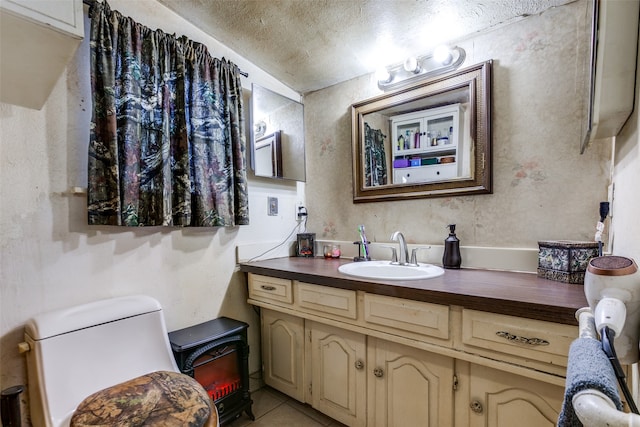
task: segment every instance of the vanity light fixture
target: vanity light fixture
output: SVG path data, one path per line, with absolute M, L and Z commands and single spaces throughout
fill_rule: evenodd
M 444 46 L 436 48 L 431 54 L 419 57 L 410 57 L 401 64 L 386 67 L 387 77 L 382 77 L 378 72 L 378 87 L 385 91 L 395 89 L 423 79 L 456 70 L 464 61 L 466 54 L 463 48 L 455 47 L 450 49 Z

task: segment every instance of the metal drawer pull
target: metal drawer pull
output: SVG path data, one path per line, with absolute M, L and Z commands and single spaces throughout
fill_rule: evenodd
M 261 288 L 264 290 L 268 291 L 272 291 L 276 290 L 276 287 L 272 286 L 265 285 L 261 285 Z
M 528 338 L 515 335 L 505 331 L 499 331 L 495 333 L 498 336 L 506 339 L 512 342 L 520 343 L 535 346 L 539 346 L 537 345 L 544 346 L 549 345 L 549 341 L 543 339 L 537 338 Z
M 362 360 L 357 360 L 355 363 L 355 368 L 359 370 L 363 368 L 364 366 L 364 364 Z
M 373 372 L 375 376 L 379 378 L 383 376 L 384 374 L 384 372 L 382 368 L 375 368 Z

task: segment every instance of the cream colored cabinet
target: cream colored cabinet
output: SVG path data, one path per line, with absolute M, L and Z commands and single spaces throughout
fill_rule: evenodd
M 454 359 L 383 340 L 370 337 L 368 341 L 368 372 L 374 373 L 369 378 L 368 396 L 369 406 L 368 426 L 377 427 L 412 426 L 436 427 L 453 425 Z
M 263 309 L 261 313 L 262 347 L 263 374 L 265 383 L 275 389 L 300 401 L 304 401 L 305 397 L 304 358 L 304 339 L 305 335 L 304 324 L 304 319 L 275 311 Z
M 577 327 L 444 305 L 373 294 L 251 274 L 249 278 L 249 303 L 262 307 L 262 349 L 265 383 L 349 426 L 392 427 L 400 426 L 519 427 L 555 425 L 562 402 L 569 345 L 577 335 Z
M 350 426 L 366 426 L 366 390 L 367 384 L 366 371 L 366 339 L 365 335 L 330 326 L 315 322 L 309 322 L 308 327 L 311 333 L 311 360 L 312 380 L 311 390 L 313 407 L 340 422 Z
M 39 109 L 44 105 L 52 90 L 67 66 L 84 36 L 84 21 L 82 0 L 1 0 L 0 5 L 0 101 L 30 108 Z
M 470 369 L 469 416 L 467 425 L 471 427 L 552 427 L 556 424 L 563 399 L 564 391 L 563 387 L 542 382 L 482 366 L 472 364 Z
M 248 284 L 249 298 L 257 300 L 266 301 L 270 303 L 282 305 L 286 307 L 293 303 L 293 290 L 291 281 L 285 279 L 271 278 L 264 276 L 252 275 L 249 277 Z
M 558 375 L 565 375 L 567 363 L 567 357 L 571 343 L 577 336 L 577 330 L 576 326 L 561 325 L 550 322 L 464 309 L 462 309 L 462 341 L 461 348 L 466 351 L 520 365 L 526 365 L 532 368 Z
M 349 426 L 365 426 L 388 427 L 413 425 L 434 426 L 453 425 L 453 400 L 454 360 L 450 358 L 327 325 L 315 322 L 307 322 L 307 333 L 311 335 L 312 407 Z

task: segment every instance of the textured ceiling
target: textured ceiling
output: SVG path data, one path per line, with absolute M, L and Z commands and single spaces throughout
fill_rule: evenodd
M 299 93 L 305 93 L 327 87 L 374 71 L 381 66 L 400 63 L 409 55 L 418 56 L 429 53 L 438 44 L 460 41 L 474 34 L 576 0 L 157 0 L 169 8 Z

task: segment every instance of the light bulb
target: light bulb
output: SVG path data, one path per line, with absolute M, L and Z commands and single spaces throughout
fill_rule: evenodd
M 452 62 L 453 58 L 452 52 L 447 46 L 442 45 L 435 48 L 433 55 L 434 60 L 444 65 L 448 65 Z
M 418 73 L 420 72 L 420 68 L 418 64 L 417 59 L 414 57 L 410 57 L 405 60 L 404 65 L 404 69 L 408 72 Z
M 380 67 L 382 68 L 377 69 L 375 74 L 377 81 L 382 82 L 388 82 L 391 80 L 391 76 L 389 72 L 385 67 Z

